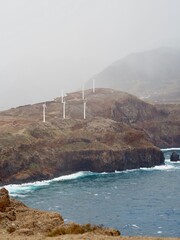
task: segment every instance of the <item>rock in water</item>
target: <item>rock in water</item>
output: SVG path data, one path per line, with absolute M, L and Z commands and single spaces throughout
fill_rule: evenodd
M 177 162 L 175 161 L 180 161 L 179 156 L 177 152 L 172 152 L 170 159 L 172 161 Z

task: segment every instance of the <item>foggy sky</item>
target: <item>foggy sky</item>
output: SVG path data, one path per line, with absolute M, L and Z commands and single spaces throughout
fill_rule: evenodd
M 62 89 L 67 92 L 73 91 L 79 89 L 83 83 L 101 71 L 107 66 L 117 60 L 133 52 L 137 52 L 163 46 L 180 46 L 180 0 L 0 0 L 0 110 L 30 103 L 40 102 L 52 99 L 60 95 Z

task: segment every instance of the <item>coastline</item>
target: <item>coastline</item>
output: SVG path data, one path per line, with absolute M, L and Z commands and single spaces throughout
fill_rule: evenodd
M 179 240 L 180 238 L 174 237 L 176 238 L 157 237 L 135 236 L 121 236 L 121 234 L 118 230 L 111 228 L 88 224 L 81 225 L 76 223 L 71 222 L 65 223 L 64 220 L 60 214 L 56 212 L 44 211 L 28 207 L 21 202 L 15 199 L 9 197 L 9 192 L 3 187 L 0 191 L 0 222 L 1 220 L 0 229 L 0 240 L 12 240 L 10 239 L 18 240 L 48 240 L 52 239 L 57 240 L 76 240 L 80 239 L 85 240 L 102 240 L 106 239 L 125 240 Z
M 19 189 L 24 187 L 24 189 L 28 190 L 27 187 L 33 187 L 32 190 L 35 186 L 36 183 L 37 185 L 37 187 L 42 187 L 42 184 L 46 185 L 50 183 L 52 182 L 50 181 L 67 181 L 83 177 L 87 177 L 86 173 L 87 174 L 91 174 L 89 175 L 96 174 L 98 173 L 86 172 L 87 173 L 81 172 L 80 172 L 75 174 L 63 176 L 51 180 L 34 182 L 35 183 L 29 183 L 21 185 L 12 185 L 10 186 L 14 188 L 15 186 L 19 188 Z M 135 236 L 134 238 L 130 237 L 132 238 L 127 237 L 128 233 L 124 236 L 119 238 L 115 237 L 112 238 L 115 239 L 138 239 L 179 239 L 177 235 L 176 234 L 174 238 L 169 238 L 173 235 L 167 235 L 169 237 L 164 237 L 165 235 L 162 237 L 149 237 L 147 238 L 143 236 L 144 237 L 139 237 Z M 86 237 L 92 239 L 110 239 L 108 238 L 102 237 L 104 238 L 99 238 L 102 236 L 94 236 L 94 235 L 92 236 L 97 238 L 92 238 L 91 234 L 90 233 L 86 233 L 79 236 L 82 238 L 77 238 L 77 236 L 69 236 L 72 238 L 63 238 L 63 236 L 56 238 L 53 237 L 53 239 L 86 239 Z M 172 167 L 168 165 L 168 168 L 167 167 L 167 166 L 155 167 L 154 170 L 163 170 L 172 169 Z M 2 233 L 5 238 L 3 239 L 8 239 L 8 236 L 13 236 L 11 235 L 7 235 L 6 233 Z M 141 171 L 148 171 L 151 169 L 139 169 L 140 172 Z M 138 171 L 138 169 L 133 169 L 135 170 L 128 170 L 128 172 L 137 171 Z M 9 194 L 13 197 L 16 195 L 14 194 Z M 117 172 L 113 174 L 120 174 L 120 172 Z M 48 239 L 47 237 L 45 238 L 39 238 L 41 239 Z M 23 199 L 20 200 L 23 202 Z M 24 238 L 20 238 L 18 239 L 22 239 Z M 34 238 L 30 238 L 28 239 L 32 239 Z M 65 214 L 62 215 L 66 216 Z M 167 161 L 168 163 L 170 162 L 168 161 Z M 28 202 L 27 205 L 29 205 Z M 105 174 L 107 173 L 102 173 Z M 18 191 L 17 194 L 18 196 Z M 17 188 L 16 189 L 17 192 Z

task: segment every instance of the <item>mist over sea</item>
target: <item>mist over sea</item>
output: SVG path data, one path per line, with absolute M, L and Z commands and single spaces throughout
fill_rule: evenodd
M 142 169 L 110 173 L 104 173 L 80 172 L 70 175 L 61 177 L 46 181 L 17 185 L 9 185 L 5 186 L 9 191 L 11 196 L 23 202 L 30 207 L 47 210 L 60 212 L 65 221 L 74 221 L 80 223 L 90 223 L 112 227 L 120 230 L 122 235 L 142 235 L 166 237 L 180 237 L 180 162 L 170 162 L 170 155 L 173 149 L 163 149 L 166 160 L 164 165 L 151 168 L 142 168 Z M 175 150 L 180 154 L 180 148 Z

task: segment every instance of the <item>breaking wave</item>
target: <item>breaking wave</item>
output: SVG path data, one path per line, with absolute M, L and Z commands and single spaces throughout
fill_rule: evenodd
M 87 175 L 89 175 L 90 172 L 85 172 L 81 171 L 73 174 L 62 176 L 49 180 L 37 181 L 29 183 L 17 184 L 11 184 L 3 186 L 4 187 L 8 190 L 11 196 L 17 196 L 21 195 L 21 198 L 23 193 L 27 193 L 35 190 L 49 185 L 54 182 L 65 181 L 67 181 L 77 179 Z
M 167 148 L 166 149 L 162 149 L 160 150 L 164 152 L 169 151 L 180 151 L 180 148 Z

